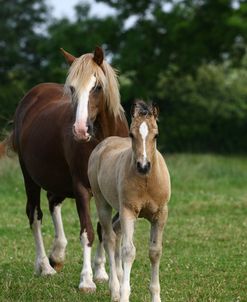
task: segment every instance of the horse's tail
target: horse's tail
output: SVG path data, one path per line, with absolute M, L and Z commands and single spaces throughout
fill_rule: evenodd
M 16 153 L 17 152 L 17 148 L 15 140 L 15 130 L 13 130 L 6 139 L 6 142 L 8 150 L 12 151 Z
M 4 156 L 6 153 L 6 147 L 5 140 L 1 142 L 0 143 L 0 158 Z
M 7 155 L 11 157 L 11 155 L 14 151 L 15 154 L 17 151 L 17 149 L 14 137 L 14 129 L 13 131 L 9 133 L 9 134 L 4 140 L 0 142 L 0 158 L 4 156 L 5 155 Z

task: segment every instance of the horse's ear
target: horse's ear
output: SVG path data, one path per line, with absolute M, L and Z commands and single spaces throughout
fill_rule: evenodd
M 62 48 L 60 48 L 60 49 L 62 53 L 69 65 L 71 65 L 74 61 L 76 58 L 77 57 L 75 57 L 66 51 Z
M 102 49 L 102 48 L 97 46 L 95 49 L 93 59 L 99 66 L 101 65 L 104 59 L 104 53 Z
M 153 102 L 152 105 L 152 112 L 156 120 L 157 118 L 158 120 L 159 112 L 159 108 L 157 104 Z

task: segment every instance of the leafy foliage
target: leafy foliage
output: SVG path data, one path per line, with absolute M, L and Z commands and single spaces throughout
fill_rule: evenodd
M 246 84 L 247 78 L 247 71 L 245 67 L 236 69 L 225 64 L 219 65 L 208 64 L 200 66 L 194 78 L 190 75 L 185 75 L 180 77 L 176 75 L 176 70 L 170 70 L 161 76 L 159 83 L 159 96 L 162 114 L 161 121 L 163 131 L 162 136 L 162 141 L 165 149 L 172 151 L 192 150 L 196 151 L 237 152 L 244 152 L 247 148 L 247 88 Z
M 29 0 L 3 1 L 0 17 L 0 48 L 3 63 L 0 68 L 0 127 L 3 127 L 12 116 L 17 103 L 26 90 L 40 82 L 64 82 L 67 70 L 67 66 L 59 52 L 61 46 L 76 56 L 92 51 L 96 45 L 103 45 L 107 58 L 120 71 L 120 78 L 122 101 L 127 111 L 133 99 L 142 98 L 158 102 L 162 110 L 160 127 L 162 147 L 172 151 L 180 151 L 184 150 L 199 151 L 241 152 L 247 150 L 244 140 L 238 141 L 237 137 L 245 137 L 245 127 L 247 94 L 245 86 L 246 72 L 245 56 L 247 41 L 247 1 L 215 0 L 169 0 L 138 0 L 134 1 L 96 0 L 114 7 L 116 14 L 102 18 L 90 14 L 90 4 L 84 1 L 75 6 L 76 17 L 72 20 L 66 18 L 52 19 L 48 13 L 48 8 L 45 1 Z
M 16 105 L 23 94 L 28 87 L 28 83 L 33 82 L 38 73 L 39 67 L 41 64 L 41 54 L 38 50 L 37 46 L 42 38 L 41 30 L 49 19 L 46 5 L 44 0 L 14 0 L 12 1 L 1 1 L 0 18 L 0 51 L 1 55 L 0 78 L 0 127 L 6 124 L 13 114 Z

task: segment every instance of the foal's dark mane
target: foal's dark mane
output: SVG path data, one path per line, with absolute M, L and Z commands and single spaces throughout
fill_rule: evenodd
M 148 104 L 146 103 L 142 100 L 136 100 L 133 105 L 132 110 L 133 113 L 133 110 L 138 110 L 137 113 L 140 116 L 144 116 L 148 117 L 149 115 L 149 117 L 153 115 L 153 109 L 152 104 Z

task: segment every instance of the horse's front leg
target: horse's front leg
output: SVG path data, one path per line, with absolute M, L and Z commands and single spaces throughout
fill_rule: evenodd
M 94 235 L 93 228 L 91 220 L 90 215 L 89 205 L 90 195 L 88 191 L 79 181 L 75 181 L 74 186 L 74 192 L 76 200 L 76 204 L 79 217 L 80 221 L 81 230 L 80 231 L 80 238 L 83 250 L 83 266 L 80 277 L 79 290 L 86 292 L 93 292 L 96 290 L 96 286 L 93 280 L 93 276 L 91 262 L 91 254 L 92 246 L 94 239 Z
M 95 256 L 94 263 L 94 280 L 99 283 L 101 283 L 107 281 L 108 281 L 109 278 L 107 272 L 106 274 L 105 266 L 106 260 L 104 247 L 102 235 L 102 228 L 99 222 L 98 222 L 97 226 L 98 242 Z
M 149 256 L 151 263 L 152 271 L 151 275 L 150 290 L 152 301 L 153 302 L 161 302 L 160 294 L 160 290 L 159 273 L 160 260 L 162 253 L 162 244 L 163 230 L 167 220 L 168 214 L 168 210 L 167 206 L 166 206 L 163 211 L 160 212 L 157 220 L 152 222 L 151 225 L 150 239 Z

